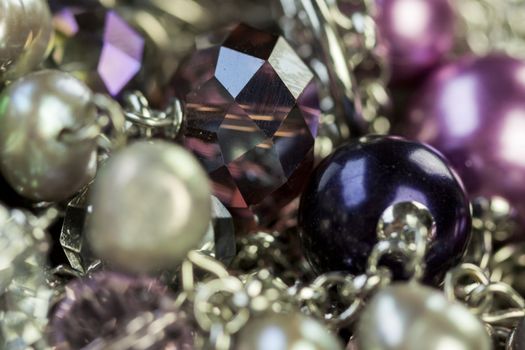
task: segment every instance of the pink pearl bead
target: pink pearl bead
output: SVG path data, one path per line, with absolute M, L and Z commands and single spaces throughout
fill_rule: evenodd
M 376 0 L 377 12 L 375 17 L 381 42 L 387 53 L 387 57 L 392 69 L 392 78 L 393 82 L 410 79 L 427 71 L 441 61 L 446 54 L 450 51 L 454 43 L 454 28 L 455 18 L 453 9 L 448 0 Z
M 415 98 L 414 103 L 408 115 L 411 120 L 404 127 L 404 135 L 430 144 L 445 154 L 462 178 L 471 197 L 484 196 L 501 196 L 508 200 L 519 212 L 525 228 L 525 62 L 502 55 L 492 55 L 481 58 L 465 58 L 442 68 L 434 74 Z

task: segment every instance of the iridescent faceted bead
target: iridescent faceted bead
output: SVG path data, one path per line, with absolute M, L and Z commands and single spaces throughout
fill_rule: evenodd
M 154 319 L 157 315 L 167 312 L 166 307 L 171 301 L 167 287 L 152 279 L 144 277 L 132 277 L 109 272 L 99 272 L 91 277 L 81 280 L 75 280 L 66 286 L 65 298 L 57 306 L 51 318 L 49 336 L 51 345 L 60 350 L 90 348 L 98 344 L 100 349 L 107 348 L 103 346 L 123 337 L 130 332 L 130 321 L 137 327 L 138 318 L 144 317 Z M 179 312 L 178 317 L 177 331 L 166 335 L 166 342 L 171 336 L 182 341 L 191 347 L 181 347 L 181 349 L 191 348 L 192 339 L 191 331 L 183 314 Z
M 214 184 L 214 193 L 229 209 L 250 214 L 246 209 L 267 205 L 278 208 L 290 201 L 302 188 L 313 163 L 313 147 L 319 121 L 319 103 L 313 74 L 292 49 L 285 39 L 241 24 L 231 31 L 221 45 L 202 48 L 194 53 L 181 65 L 172 82 L 174 93 L 185 102 L 186 119 L 184 137 L 184 145 L 193 151 L 204 165 Z
M 56 13 L 53 18 L 54 27 L 58 37 L 52 55 L 53 62 L 63 71 L 70 72 L 87 83 L 94 91 L 107 93 L 116 96 L 135 78 L 141 69 L 145 43 L 144 38 L 134 29 L 114 10 L 109 10 L 96 6 L 92 6 L 88 8 L 66 7 Z

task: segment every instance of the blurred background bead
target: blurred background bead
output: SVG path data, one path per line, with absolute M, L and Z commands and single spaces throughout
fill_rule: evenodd
M 353 337 L 352 340 L 351 338 L 347 344 L 346 350 L 359 350 L 358 345 L 357 347 L 357 342 Z
M 44 60 L 49 45 L 52 37 L 52 30 L 51 17 L 46 0 L 2 0 L 0 6 L 0 44 L 0 81 L 11 80 L 23 75 L 33 69 Z
M 272 314 L 253 319 L 240 331 L 235 342 L 234 350 L 287 350 L 294 349 L 329 350 L 342 350 L 343 348 L 336 336 L 330 333 L 321 323 L 307 316 L 297 313 L 290 314 Z
M 188 152 L 178 145 L 161 141 L 150 142 L 140 141 L 127 147 L 111 157 L 99 172 L 91 190 L 90 202 L 93 207 L 92 212 L 88 217 L 87 228 L 88 239 L 94 253 L 102 259 L 119 268 L 135 272 L 152 272 L 158 269 L 171 268 L 184 259 L 188 251 L 198 247 L 208 228 L 211 217 L 211 197 L 209 181 L 198 161 Z
M 367 305 L 359 321 L 357 332 L 358 348 L 363 349 L 386 350 L 441 350 L 445 349 L 464 350 L 492 350 L 492 342 L 480 320 L 461 304 L 449 302 L 440 291 L 416 284 L 415 283 L 393 285 L 380 290 Z
M 82 7 L 76 6 L 66 7 L 54 14 L 53 21 L 57 36 L 51 57 L 54 63 L 63 71 L 67 71 L 82 80 L 96 92 L 108 93 L 113 96 L 119 95 L 137 76 L 142 68 L 145 45 L 145 38 L 133 28 L 118 12 L 91 4 L 90 6 Z
M 83 80 L 96 91 L 108 91 L 108 86 L 119 98 L 124 89 L 139 89 L 156 108 L 166 103 L 164 90 L 170 79 L 180 62 L 186 55 L 194 50 L 195 40 L 203 35 L 244 19 L 249 23 L 264 26 L 273 25 L 269 3 L 264 0 L 252 0 L 248 2 L 240 0 L 224 0 L 219 4 L 212 0 L 182 0 L 174 2 L 169 1 L 149 0 L 124 1 L 118 0 L 102 1 L 92 0 L 50 0 L 50 5 L 54 13 L 54 27 L 57 35 L 51 56 L 52 63 Z M 144 40 L 143 55 L 139 57 L 129 48 L 136 48 L 139 40 Z M 110 76 L 114 81 L 105 82 L 100 78 Z M 116 67 L 125 74 L 117 75 Z
M 384 211 L 392 205 L 402 202 L 417 202 L 428 208 L 436 226 L 434 234 L 429 237 L 426 258 L 426 280 L 437 282 L 446 270 L 458 262 L 466 248 L 470 235 L 471 220 L 469 204 L 460 181 L 448 166 L 448 162 L 437 152 L 425 145 L 394 137 L 373 136 L 341 146 L 330 156 L 321 162 L 314 172 L 302 196 L 299 212 L 300 235 L 307 258 L 318 272 L 345 270 L 356 274 L 365 272 L 370 252 L 379 239 L 376 228 Z M 393 259 L 389 265 L 394 267 L 400 265 Z
M 181 64 L 173 80 L 170 94 L 174 94 L 184 101 L 186 116 L 183 142 L 201 161 L 213 182 L 214 194 L 237 216 L 252 217 L 254 213 L 263 213 L 258 207 L 272 208 L 274 212 L 299 194 L 312 167 L 314 141 L 318 128 L 320 113 L 316 86 L 313 74 L 283 37 L 240 24 L 234 28 L 220 44 L 197 50 Z M 260 221 L 271 221 L 265 215 L 261 215 Z
M 133 320 L 148 313 L 162 312 L 172 301 L 167 287 L 152 279 L 144 277 L 132 277 L 111 272 L 99 272 L 88 278 L 72 281 L 67 285 L 64 299 L 59 302 L 52 315 L 49 330 L 50 344 L 58 349 L 65 350 L 81 349 L 111 341 L 124 335 L 127 331 L 126 326 Z
M 421 91 L 415 97 L 408 119 L 404 125 L 404 135 L 431 144 L 445 154 L 465 182 L 466 188 L 472 199 L 481 196 L 488 197 L 499 196 L 504 198 L 518 210 L 524 228 L 525 225 L 525 62 L 506 56 L 497 54 L 479 58 L 467 57 L 443 67 L 432 76 Z
M 33 200 L 46 201 L 58 201 L 63 200 L 74 194 L 92 179 L 96 170 L 96 157 L 97 143 L 95 138 L 67 140 L 65 136 L 75 136 L 75 132 L 96 124 L 96 109 L 92 102 L 92 94 L 89 88 L 69 74 L 51 70 L 46 70 L 30 74 L 9 85 L 0 96 L 0 168 L 6 180 L 18 193 Z
M 379 39 L 384 47 L 392 72 L 392 80 L 396 82 L 411 79 L 427 71 L 441 61 L 451 50 L 454 44 L 455 28 L 455 14 L 448 0 L 375 0 L 377 12 L 375 18 L 379 34 Z
M 3 249 L 0 259 L 0 348 L 4 350 L 33 349 L 47 349 L 44 332 L 48 322 L 48 310 L 55 292 L 47 286 L 45 273 L 46 257 L 49 246 L 47 234 L 40 227 L 36 227 L 37 218 L 28 213 L 17 210 L 9 210 L 0 204 L 0 245 Z

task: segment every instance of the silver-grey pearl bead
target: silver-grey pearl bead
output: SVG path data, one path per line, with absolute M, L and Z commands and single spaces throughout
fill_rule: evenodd
M 211 217 L 211 188 L 206 174 L 199 163 L 190 153 L 180 146 L 162 141 L 149 142 L 141 141 L 128 146 L 110 158 L 97 174 L 90 197 L 93 212 L 88 216 L 87 236 L 95 254 L 113 266 L 131 272 L 153 272 L 159 269 L 171 268 L 184 259 L 189 250 L 197 248 L 206 233 Z
M 51 40 L 53 31 L 50 12 L 46 0 L 1 0 L 0 6 L 0 81 L 14 79 L 32 70 L 44 59 Z
M 321 323 L 307 316 L 297 313 L 291 314 L 272 314 L 251 320 L 240 332 L 235 342 L 234 350 L 293 350 L 297 349 L 320 350 L 342 350 L 343 347 L 335 335 L 331 334 Z
M 366 307 L 359 322 L 357 334 L 358 345 L 359 349 L 374 350 L 487 350 L 492 349 L 492 343 L 482 323 L 462 305 L 448 301 L 442 293 L 436 290 L 413 283 L 393 285 L 385 288 L 377 293 Z
M 31 199 L 43 201 L 60 201 L 72 195 L 89 182 L 96 172 L 96 157 L 97 143 L 93 138 L 73 141 L 64 139 L 65 135 L 94 124 L 96 120 L 96 109 L 92 102 L 92 92 L 87 86 L 69 74 L 57 71 L 47 70 L 29 74 L 9 85 L 0 96 L 0 168 L 8 183 L 20 194 Z

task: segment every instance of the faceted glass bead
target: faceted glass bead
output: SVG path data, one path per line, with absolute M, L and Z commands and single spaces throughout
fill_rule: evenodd
M 88 195 L 88 189 L 84 189 L 78 194 L 68 203 L 64 213 L 64 218 L 60 234 L 59 242 L 70 265 L 74 269 L 84 274 L 88 271 L 91 265 L 92 266 L 101 262 L 92 253 L 89 244 L 86 243 L 84 232 L 86 217 L 90 210 L 87 199 Z
M 200 245 L 199 251 L 206 253 L 212 256 L 223 263 L 228 266 L 236 254 L 236 245 L 234 221 L 231 214 L 224 206 L 217 197 L 212 196 L 212 216 L 210 224 L 205 236 Z
M 145 42 L 144 38 L 129 25 L 117 12 L 93 6 L 88 9 L 66 7 L 55 14 L 53 20 L 58 39 L 52 54 L 53 61 L 61 70 L 69 72 L 84 80 L 94 90 L 100 92 L 106 92 L 114 96 L 119 94 L 141 70 Z
M 155 280 L 145 277 L 132 277 L 111 272 L 100 272 L 87 279 L 73 281 L 66 286 L 65 298 L 58 304 L 50 323 L 50 344 L 60 349 L 107 348 L 114 348 L 103 344 L 111 344 L 116 341 L 123 342 L 124 338 L 133 336 L 140 337 L 142 327 L 135 329 L 145 321 L 150 325 L 153 320 L 167 313 L 174 313 L 175 318 L 166 325 L 166 333 L 164 337 L 161 333 L 159 341 L 164 344 L 179 344 L 181 349 L 192 349 L 191 330 L 183 313 L 171 309 L 169 305 L 173 304 L 166 286 Z M 144 349 L 164 349 L 164 347 L 144 347 Z M 133 322 L 134 327 L 129 326 Z
M 33 225 L 36 218 L 26 213 L 16 210 L 9 211 L 4 206 L 0 204 L 0 244 L 2 251 L 0 258 L 0 349 L 8 350 L 31 349 L 47 349 L 43 335 L 47 322 L 48 309 L 54 292 L 47 287 L 44 274 L 45 258 L 48 246 L 47 237 L 41 229 L 37 229 Z
M 287 204 L 301 189 L 313 164 L 313 147 L 319 121 L 320 110 L 313 74 L 297 55 L 284 38 L 266 33 L 241 24 L 230 33 L 221 45 L 200 49 L 182 63 L 173 80 L 174 93 L 186 103 L 186 118 L 184 144 L 201 160 L 213 182 L 215 195 L 229 208 L 244 209 L 265 203 L 277 207 Z

